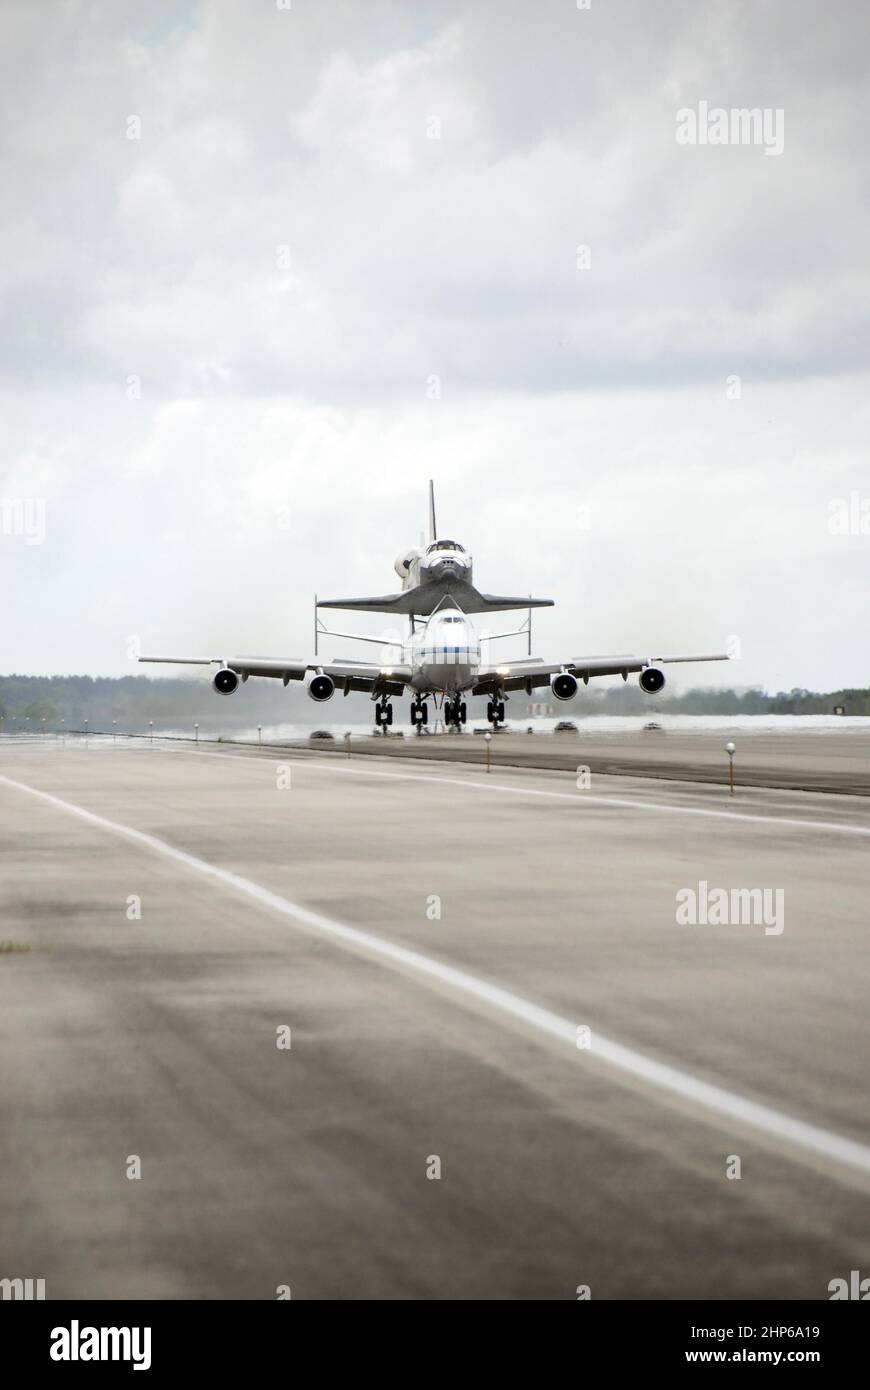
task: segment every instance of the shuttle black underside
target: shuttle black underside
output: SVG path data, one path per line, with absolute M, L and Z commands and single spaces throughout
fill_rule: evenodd
M 353 598 L 337 600 L 319 600 L 317 607 L 372 612 L 396 613 L 419 616 L 428 616 L 446 600 L 451 601 L 465 614 L 549 606 L 553 605 L 553 600 L 528 597 L 483 594 L 467 583 L 452 581 L 443 584 L 435 582 L 397 593 L 365 598 Z

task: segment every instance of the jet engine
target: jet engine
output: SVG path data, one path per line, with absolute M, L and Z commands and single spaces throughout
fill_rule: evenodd
M 323 702 L 332 698 L 335 690 L 335 684 L 332 678 L 325 674 L 318 674 L 311 677 L 307 688 L 309 697 L 318 702 Z
M 394 562 L 394 568 L 399 577 L 405 580 L 409 575 L 412 562 L 416 559 L 420 557 L 423 552 L 419 548 L 413 547 L 411 549 L 400 554 Z
M 551 689 L 554 696 L 561 701 L 571 700 L 576 694 L 578 689 L 578 680 L 566 671 L 552 677 L 551 684 Z
M 215 691 L 223 695 L 229 695 L 235 692 L 239 684 L 240 677 L 236 672 L 229 668 L 223 667 L 215 673 L 212 684 Z
M 644 692 L 648 694 L 658 693 L 665 686 L 665 674 L 658 668 L 652 667 L 648 667 L 639 674 L 639 683 Z

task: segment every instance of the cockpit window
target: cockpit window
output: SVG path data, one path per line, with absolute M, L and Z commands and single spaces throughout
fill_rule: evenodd
M 446 615 L 441 619 L 445 623 L 460 623 L 463 621 L 461 615 Z
M 432 553 L 437 551 L 452 550 L 464 553 L 464 548 L 458 543 L 448 540 L 439 540 L 429 545 L 427 549 L 427 553 Z

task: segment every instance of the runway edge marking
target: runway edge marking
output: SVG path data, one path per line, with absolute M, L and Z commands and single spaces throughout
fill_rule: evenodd
M 389 772 L 377 769 L 340 767 L 325 763 L 302 760 L 299 766 L 338 775 L 433 783 L 515 795 L 565 800 L 580 806 L 593 804 L 725 820 L 741 823 L 826 831 L 863 837 L 870 837 L 870 826 L 862 826 L 841 822 L 727 811 L 704 807 L 687 806 L 596 795 L 586 792 L 571 793 L 556 790 L 507 785 L 496 782 L 481 783 L 472 779 L 417 772 Z M 194 757 L 241 761 L 253 766 L 272 760 L 276 756 L 223 753 L 209 750 L 179 749 L 162 747 L 154 751 Z M 533 772 L 540 769 L 517 769 L 523 772 Z
M 289 918 L 370 955 L 390 961 L 447 986 L 576 1049 L 577 1024 L 507 990 L 454 967 L 360 929 L 351 927 L 308 909 L 248 879 L 181 850 L 154 836 L 111 820 L 47 792 L 0 774 L 0 784 L 19 790 L 103 830 L 140 845 L 220 883 Z M 702 1106 L 716 1114 L 746 1124 L 759 1131 L 863 1173 L 870 1174 L 870 1147 L 743 1097 L 650 1058 L 591 1029 L 592 1047 L 583 1051 L 662 1090 Z

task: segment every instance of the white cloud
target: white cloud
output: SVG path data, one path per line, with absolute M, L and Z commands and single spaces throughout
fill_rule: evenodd
M 152 644 L 187 648 L 206 638 L 246 647 L 305 647 L 311 595 L 389 589 L 393 553 L 417 536 L 426 477 L 437 476 L 445 519 L 473 548 L 484 587 L 551 593 L 559 605 L 537 628 L 556 649 L 718 645 L 732 631 L 744 637 L 740 679 L 792 684 L 867 683 L 859 632 L 867 599 L 867 539 L 828 536 L 827 501 L 866 485 L 867 234 L 858 133 L 867 126 L 868 95 L 860 77 L 870 22 L 864 12 L 812 5 L 742 7 L 612 4 L 581 13 L 570 5 L 296 3 L 290 11 L 213 2 L 200 6 L 64 5 L 49 25 L 22 3 L 3 7 L 4 182 L 16 193 L 0 238 L 0 287 L 6 299 L 1 494 L 48 498 L 47 543 L 27 550 L 0 542 L 3 581 L 28 595 L 4 631 L 5 668 L 123 670 L 125 636 L 147 628 Z M 786 151 L 776 160 L 753 148 L 685 149 L 674 142 L 675 111 L 698 101 L 785 108 Z M 726 401 L 725 378 L 740 375 L 744 398 Z M 142 140 L 126 139 L 128 115 L 141 117 Z M 590 245 L 591 269 L 577 270 L 577 245 Z M 578 506 L 591 508 L 591 530 L 577 530 Z M 126 399 L 129 376 L 141 378 L 141 400 Z M 431 376 L 440 377 L 441 401 L 425 396 Z

